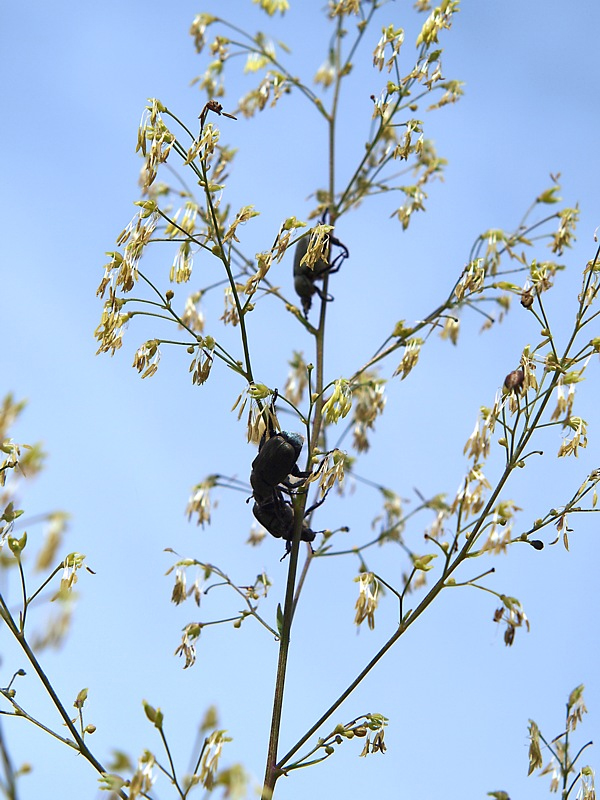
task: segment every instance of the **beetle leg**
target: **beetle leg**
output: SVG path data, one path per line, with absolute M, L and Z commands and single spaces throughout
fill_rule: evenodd
M 334 300 L 334 296 L 327 294 L 315 284 L 313 285 L 314 292 L 318 295 L 321 300 L 325 302 L 329 302 Z M 320 278 L 324 278 L 323 274 Z
M 291 552 L 292 546 L 292 542 L 289 540 L 286 541 L 286 546 L 285 551 L 283 555 L 280 560 L 281 563 Z M 311 543 L 307 542 L 310 548 L 312 554 L 314 555 L 314 550 Z
M 331 488 L 331 486 L 325 493 L 323 497 L 306 510 L 305 511 L 305 517 L 309 515 L 320 506 L 322 505 L 328 495 Z
M 337 239 L 332 236 L 332 243 L 339 247 L 342 251 L 331 261 L 328 273 L 330 274 L 338 272 L 344 260 L 349 257 L 349 252 L 347 247 Z

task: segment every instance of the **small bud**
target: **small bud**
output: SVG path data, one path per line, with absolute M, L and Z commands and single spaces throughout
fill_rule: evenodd
M 542 541 L 538 540 L 528 540 L 529 544 L 535 549 L 539 551 L 543 549 L 544 545 Z
M 269 388 L 263 383 L 251 383 L 248 388 L 248 394 L 255 400 L 263 400 L 273 394 Z
M 146 716 L 150 722 L 152 722 L 156 728 L 160 730 L 162 728 L 163 718 L 163 714 L 159 707 L 156 709 L 149 704 L 145 701 L 143 701 L 143 705 Z
M 519 392 L 523 384 L 524 378 L 524 373 L 521 367 L 509 373 L 505 378 L 504 383 L 504 387 L 509 391 Z
M 427 555 L 420 556 L 412 555 L 413 566 L 417 570 L 428 571 L 433 568 L 432 560 L 437 557 L 437 554 L 425 554 Z
M 5 508 L 3 513 L 0 517 L 0 520 L 10 523 L 15 520 L 24 513 L 23 510 L 14 509 L 14 505 L 11 501 Z M 4 452 L 8 452 L 5 449 Z
M 13 554 L 18 558 L 24 549 L 26 545 L 27 539 L 27 535 L 26 531 L 20 539 L 18 539 L 15 537 L 9 536 L 7 541 L 10 549 Z
M 78 694 L 76 699 L 74 703 L 74 707 L 79 709 L 83 708 L 84 705 L 87 698 L 88 693 L 88 689 L 84 687 Z
M 522 306 L 526 309 L 530 309 L 532 307 L 534 300 L 533 290 L 530 288 L 522 293 L 520 302 Z
M 584 685 L 580 685 L 574 689 L 569 696 L 568 704 L 569 708 L 571 708 L 580 702 L 583 694 Z
M 86 733 L 93 734 L 96 730 L 96 726 L 92 724 L 88 724 L 84 729 Z
M 168 303 L 170 303 L 174 296 L 174 292 L 172 290 L 168 290 L 165 294 L 165 297 Z

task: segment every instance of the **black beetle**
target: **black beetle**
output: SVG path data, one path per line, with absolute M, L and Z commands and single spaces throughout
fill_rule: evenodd
M 299 470 L 297 463 L 305 439 L 300 434 L 284 431 L 276 432 L 274 427 L 275 415 L 275 403 L 278 395 L 276 389 L 271 400 L 271 408 L 268 418 L 268 427 L 261 439 L 258 453 L 253 461 L 250 479 L 254 499 L 253 514 L 262 526 L 276 538 L 283 538 L 286 542 L 286 552 L 290 552 L 294 529 L 294 511 L 292 505 L 284 499 L 283 492 L 290 494 L 291 486 L 290 475 L 299 478 L 307 477 L 310 473 Z M 303 521 L 301 536 L 301 541 L 312 542 L 317 534 Z
M 322 257 L 317 261 L 312 269 L 306 264 L 300 263 L 307 252 L 310 238 L 308 234 L 297 243 L 294 256 L 294 287 L 301 300 L 305 317 L 307 317 L 312 303 L 312 296 L 316 293 L 322 301 L 329 301 L 334 300 L 332 296 L 324 293 L 322 289 L 317 286 L 315 282 L 324 279 L 326 275 L 333 274 L 339 270 L 343 262 L 349 255 L 349 250 L 337 238 L 330 236 L 330 245 L 340 247 L 341 251 L 330 263 Z
M 289 551 L 294 531 L 294 512 L 292 506 L 284 500 L 280 491 L 276 490 L 272 499 L 261 503 L 255 502 L 253 509 L 253 514 L 260 524 L 272 535 L 276 538 L 283 538 L 286 542 L 286 550 Z M 307 542 L 314 541 L 316 533 L 310 529 L 307 523 L 303 521 L 301 536 L 301 540 Z
M 297 477 L 305 477 L 306 473 L 301 472 L 297 467 L 296 463 L 302 449 L 303 437 L 299 434 L 282 431 L 278 433 L 272 432 L 270 438 L 261 440 L 258 454 L 252 463 L 252 469 L 250 481 L 255 499 L 260 506 L 273 500 L 277 486 L 288 481 L 290 475 Z

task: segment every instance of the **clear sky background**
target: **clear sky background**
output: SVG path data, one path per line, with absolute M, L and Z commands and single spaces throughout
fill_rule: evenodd
M 204 388 L 192 387 L 183 355 L 165 349 L 157 376 L 142 382 L 131 366 L 134 351 L 152 333 L 133 323 L 117 356 L 94 356 L 101 304 L 94 296 L 109 249 L 134 212 L 140 161 L 134 153 L 137 128 L 147 97 L 157 97 L 193 125 L 205 100 L 190 83 L 206 66 L 187 33 L 196 12 L 220 13 L 251 31 L 261 29 L 290 44 L 292 71 L 310 79 L 324 59 L 329 35 L 316 0 L 294 1 L 287 17 L 270 20 L 248 1 L 163 4 L 154 0 L 79 4 L 7 3 L 0 13 L 3 123 L 0 328 L 2 389 L 28 399 L 29 407 L 13 434 L 16 441 L 42 441 L 49 456 L 47 470 L 25 492 L 21 502 L 32 515 L 60 507 L 73 515 L 64 552 L 83 551 L 96 575 L 82 575 L 72 632 L 65 647 L 42 660 L 68 707 L 82 687 L 89 687 L 86 721 L 98 726 L 91 743 L 103 762 L 116 747 L 136 758 L 146 746 L 162 756 L 158 739 L 143 713 L 141 699 L 161 707 L 179 767 L 185 772 L 203 711 L 213 702 L 233 739 L 222 764 L 241 760 L 258 782 L 262 779 L 277 652 L 276 644 L 248 621 L 239 631 L 217 626 L 202 634 L 196 665 L 187 671 L 173 654 L 185 623 L 223 612 L 215 592 L 200 609 L 170 604 L 172 579 L 163 577 L 173 558 L 164 548 L 218 564 L 243 584 L 265 568 L 274 583 L 267 609 L 283 599 L 286 572 L 281 543 L 269 538 L 257 551 L 244 545 L 253 518 L 243 495 L 220 492 L 213 525 L 203 530 L 185 521 L 185 508 L 191 486 L 213 471 L 247 478 L 255 451 L 229 409 L 241 388 L 222 368 Z M 417 216 L 406 233 L 389 216 L 395 205 L 385 197 L 342 221 L 338 232 L 352 253 L 332 287 L 330 377 L 351 373 L 398 319 L 419 320 L 447 296 L 478 234 L 491 227 L 513 228 L 536 195 L 550 186 L 549 173 L 562 173 L 562 198 L 582 208 L 576 247 L 567 252 L 550 307 L 559 331 L 569 330 L 582 268 L 595 251 L 594 230 L 599 224 L 598 77 L 597 42 L 600 8 L 596 3 L 547 0 L 465 0 L 452 30 L 442 36 L 444 75 L 467 82 L 461 102 L 427 118 L 425 131 L 449 163 L 444 182 L 431 187 L 427 213 Z M 300 772 L 277 785 L 280 798 L 363 796 L 475 799 L 502 788 L 514 799 L 546 797 L 549 778 L 527 778 L 527 722 L 532 717 L 550 737 L 563 731 L 565 700 L 576 684 L 585 683 L 588 709 L 579 741 L 600 740 L 600 681 L 598 674 L 598 524 L 593 514 L 572 520 L 571 549 L 513 547 L 508 555 L 482 564 L 497 567 L 490 586 L 521 599 L 532 626 L 508 649 L 492 620 L 496 599 L 468 589 L 444 593 L 333 719 L 341 723 L 370 710 L 390 717 L 387 754 L 358 760 L 359 743 L 348 742 L 326 764 Z M 481 405 L 489 405 L 536 329 L 517 304 L 502 325 L 479 337 L 481 319 L 466 315 L 459 347 L 433 340 L 407 382 L 391 381 L 389 406 L 361 473 L 392 486 L 404 497 L 455 492 L 468 463 L 461 453 Z M 281 746 L 290 745 L 330 704 L 394 629 L 397 607 L 386 598 L 374 632 L 353 630 L 356 562 L 324 559 L 313 565 L 294 633 Z M 325 184 L 324 129 L 294 95 L 251 121 L 222 122 L 223 138 L 240 151 L 227 187 L 232 209 L 251 202 L 262 214 L 243 230 L 246 253 L 266 249 L 284 217 L 308 215 L 308 194 Z M 598 373 L 594 363 L 575 411 L 590 421 L 590 445 L 577 460 L 532 464 L 506 493 L 522 507 L 521 527 L 565 501 L 598 462 Z M 85 762 L 16 718 L 1 720 L 15 761 L 32 761 L 35 771 L 20 784 L 20 798 L 96 798 L 96 775 Z M 381 78 L 368 71 L 380 24 L 355 58 L 365 77 L 346 93 L 339 147 L 353 164 Z M 271 386 L 283 386 L 292 349 L 309 349 L 309 338 L 276 308 L 255 331 L 265 346 L 257 377 Z M 327 504 L 315 521 L 320 526 L 350 525 L 349 543 L 364 542 L 378 499 L 362 489 L 347 502 Z M 408 3 L 392 2 L 380 14 L 381 23 L 406 27 L 408 54 L 421 22 Z M 58 726 L 30 671 L 18 686 L 21 704 Z M 23 661 L 2 631 L 0 681 L 4 686 Z M 235 106 L 241 86 L 231 63 L 226 108 Z M 291 288 L 290 258 L 279 265 L 281 285 Z M 405 534 L 417 550 L 426 519 Z M 375 338 L 367 337 L 362 319 L 374 319 Z M 544 449 L 555 453 L 561 437 L 555 432 Z M 163 780 L 155 796 L 174 797 Z M 597 748 L 585 760 L 598 765 Z

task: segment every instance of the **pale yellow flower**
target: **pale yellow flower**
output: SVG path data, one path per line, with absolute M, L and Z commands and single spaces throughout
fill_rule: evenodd
M 194 38 L 194 42 L 197 52 L 200 53 L 205 45 L 205 35 L 207 27 L 215 21 L 216 17 L 207 13 L 202 13 L 195 16 L 190 29 L 190 33 Z
M 133 366 L 141 375 L 142 379 L 150 377 L 156 373 L 160 359 L 159 340 L 149 340 L 140 347 L 136 352 L 134 357 Z
M 184 669 L 191 667 L 195 663 L 196 657 L 196 643 L 201 633 L 202 627 L 202 623 L 192 623 L 185 626 L 181 644 L 177 648 L 174 654 L 185 656 L 185 662 Z
M 197 518 L 195 523 L 198 525 L 210 524 L 211 518 L 211 497 L 210 493 L 216 484 L 216 476 L 210 475 L 203 481 L 195 486 L 188 502 L 186 513 L 190 520 L 194 514 Z
M 316 84 L 320 84 L 325 88 L 327 88 L 334 83 L 336 73 L 334 66 L 329 59 L 321 65 L 315 74 L 314 81 Z
M 289 11 L 289 4 L 288 0 L 253 0 L 254 3 L 259 5 L 268 15 L 272 16 L 279 11 L 283 16 L 288 9 Z
M 379 584 L 373 573 L 364 572 L 354 579 L 359 585 L 359 596 L 356 603 L 355 625 L 360 626 L 366 619 L 370 629 L 373 630 L 375 626 L 375 619 L 374 615 L 378 604 L 378 598 Z
M 423 342 L 419 337 L 407 340 L 402 360 L 392 375 L 401 375 L 401 380 L 404 380 L 416 365 L 419 359 L 420 352 Z
M 131 800 L 138 797 L 145 797 L 151 790 L 156 778 L 154 774 L 155 758 L 151 751 L 145 750 L 138 761 L 137 769 L 131 779 L 128 792 L 128 795 Z
M 226 730 L 217 730 L 212 733 L 205 739 L 200 767 L 200 779 L 204 787 L 210 791 L 214 787 L 219 760 L 222 753 L 222 749 L 224 744 L 231 741 L 231 737 L 225 736 Z
M 369 442 L 367 436 L 367 431 L 373 428 L 377 416 L 382 414 L 386 404 L 385 389 L 385 381 L 374 374 L 362 374 L 361 382 L 352 388 L 353 406 L 353 415 L 354 427 L 353 432 L 354 446 L 360 453 L 369 450 Z
M 328 424 L 336 424 L 340 418 L 344 418 L 352 408 L 350 384 L 347 379 L 341 378 L 334 381 L 334 390 L 332 394 L 323 406 L 323 414 Z
M 441 4 L 433 10 L 425 22 L 419 35 L 416 42 L 417 46 L 421 44 L 430 45 L 438 42 L 438 35 L 442 29 L 450 29 L 452 15 L 459 10 L 459 0 L 442 0 Z

